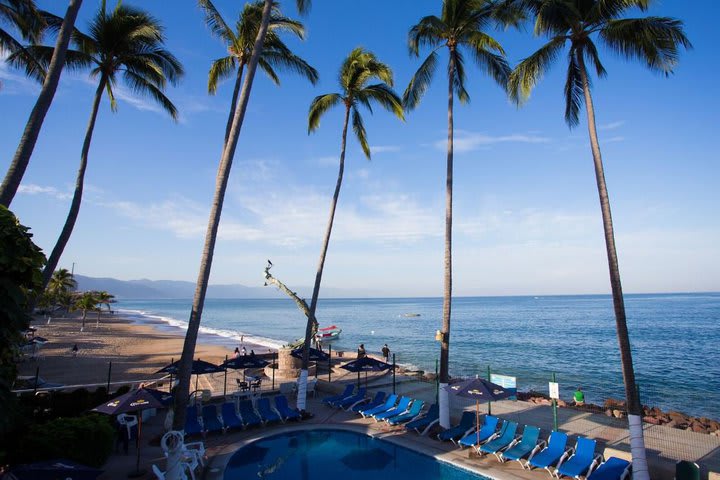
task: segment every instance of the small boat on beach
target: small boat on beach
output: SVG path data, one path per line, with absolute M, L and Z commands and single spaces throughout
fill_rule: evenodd
M 319 342 L 324 343 L 337 339 L 342 331 L 343 330 L 335 325 L 329 326 L 331 327 L 320 328 L 315 336 L 315 340 Z
M 419 317 L 422 315 L 419 313 L 406 313 L 401 316 L 405 317 Z

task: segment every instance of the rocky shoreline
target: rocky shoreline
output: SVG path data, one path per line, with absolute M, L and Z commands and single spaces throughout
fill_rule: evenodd
M 704 417 L 694 417 L 675 411 L 664 412 L 658 407 L 643 406 L 643 422 L 655 425 L 660 425 L 720 437 L 720 422 Z M 606 400 L 603 405 L 587 404 L 579 406 L 558 399 L 559 407 L 604 414 L 610 417 L 623 418 L 627 416 L 626 409 L 626 402 L 612 398 Z M 529 392 L 518 392 L 517 399 L 540 405 L 551 405 L 551 400 L 547 394 L 531 391 Z

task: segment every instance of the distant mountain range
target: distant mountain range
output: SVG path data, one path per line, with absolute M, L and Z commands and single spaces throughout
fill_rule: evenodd
M 78 284 L 78 290 L 82 291 L 93 290 L 106 291 L 120 299 L 184 299 L 193 298 L 196 286 L 194 282 L 163 280 L 151 280 L 145 279 L 124 281 L 112 278 L 97 278 L 80 275 L 73 276 Z M 235 299 L 239 298 L 250 299 L 280 298 L 285 296 L 273 286 L 261 287 L 250 287 L 238 284 L 221 284 L 208 286 L 207 298 Z M 377 292 L 359 292 L 355 290 L 331 288 L 323 288 L 322 298 L 368 297 L 377 296 Z M 301 287 L 296 290 L 300 298 L 311 298 L 312 287 Z

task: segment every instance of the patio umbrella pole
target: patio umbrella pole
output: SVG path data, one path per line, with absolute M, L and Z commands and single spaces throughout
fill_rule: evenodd
M 227 392 L 227 367 L 225 367 L 224 370 L 224 388 L 223 392 L 224 392 L 223 396 L 226 396 Z M 225 362 L 227 362 L 228 358 L 227 354 L 225 357 Z
M 332 355 L 332 346 L 331 343 L 328 347 L 329 356 L 328 357 L 328 383 L 332 382 L 331 381 L 332 365 L 331 357 Z
M 490 365 L 488 365 L 488 368 L 487 379 L 490 383 L 491 379 L 491 374 Z M 491 403 L 492 402 L 488 401 L 488 415 L 491 415 Z
M 278 366 L 276 360 L 276 354 L 274 351 L 272 357 L 273 361 L 272 376 L 272 390 L 274 390 L 275 382 L 275 370 L 276 370 Z
M 173 382 L 173 375 L 174 374 L 170 373 L 170 383 L 168 392 L 170 393 L 172 392 Z M 174 362 L 174 358 L 175 357 L 171 358 L 171 366 Z
M 108 368 L 107 385 L 106 391 L 108 396 L 110 395 L 110 389 L 111 377 L 112 361 L 110 361 L 109 364 Z
M 395 353 L 393 353 L 393 394 L 397 393 L 396 392 L 396 370 Z
M 480 442 L 480 434 L 479 413 L 479 402 L 480 401 L 476 400 L 476 426 L 477 442 L 475 443 L 479 444 Z
M 142 425 L 142 412 L 138 411 L 138 431 L 136 441 L 136 448 L 137 452 L 136 457 L 136 468 L 135 472 L 131 472 L 130 477 L 138 477 L 143 476 L 145 472 L 141 472 L 139 468 L 140 460 L 140 444 Z

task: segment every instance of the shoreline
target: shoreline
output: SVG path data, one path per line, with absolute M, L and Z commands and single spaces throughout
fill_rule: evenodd
M 34 376 L 39 368 L 39 376 L 47 382 L 60 383 L 64 385 L 103 384 L 108 381 L 108 370 L 112 382 L 134 382 L 161 377 L 156 372 L 173 361 L 179 360 L 184 342 L 184 330 L 178 327 L 164 326 L 161 320 L 153 321 L 147 317 L 139 321 L 124 313 L 103 314 L 96 325 L 96 314 L 87 315 L 84 331 L 80 332 L 82 315 L 71 314 L 61 317 L 52 317 L 49 324 L 45 316 L 34 316 L 30 325 L 37 329 L 34 335 L 49 340 L 39 348 L 36 358 L 25 358 L 18 363 L 18 376 Z M 194 358 L 201 359 L 217 364 L 223 363 L 226 355 L 231 359 L 236 344 L 230 339 L 224 344 L 218 341 L 207 341 L 208 334 L 198 334 Z M 253 349 L 258 355 L 274 351 L 266 346 L 248 342 L 243 343 L 249 353 Z M 72 349 L 75 344 L 78 348 L 77 356 L 73 356 Z

